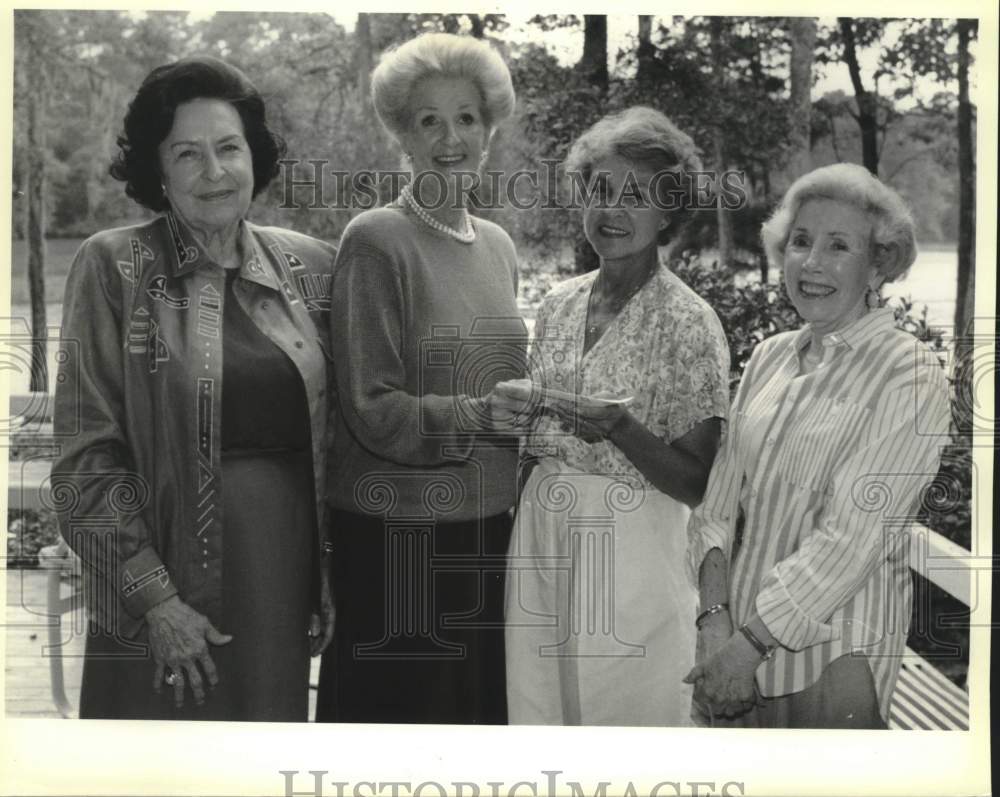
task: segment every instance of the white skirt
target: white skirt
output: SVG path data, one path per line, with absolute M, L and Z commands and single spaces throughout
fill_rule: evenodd
M 506 591 L 506 647 L 508 714 L 510 724 L 690 726 L 691 687 L 681 681 L 694 664 L 696 595 L 685 574 L 687 506 L 658 491 L 630 483 L 627 478 L 584 473 L 550 457 L 537 464 L 522 493 L 511 540 Z

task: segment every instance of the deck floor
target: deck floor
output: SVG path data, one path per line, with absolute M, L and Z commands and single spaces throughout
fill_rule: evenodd
M 50 615 L 47 608 L 47 570 L 7 570 L 5 617 L 5 712 L 8 717 L 43 717 L 56 718 L 60 715 L 53 701 L 51 688 L 49 638 L 50 627 L 60 620 Z M 64 643 L 61 649 L 64 682 L 67 698 L 74 709 L 78 706 L 84 637 L 74 633 L 73 620 L 78 613 L 65 616 L 61 637 Z M 69 583 L 62 583 L 62 597 L 68 597 L 72 591 Z
M 49 648 L 49 628 L 59 620 L 51 616 L 47 608 L 47 586 L 48 572 L 43 570 L 7 570 L 5 612 L 6 622 L 3 632 L 6 638 L 5 675 L 5 712 L 7 717 L 38 718 L 57 718 L 61 716 L 53 700 Z M 82 629 L 75 629 L 73 624 L 82 623 L 82 610 L 62 616 L 61 645 L 64 684 L 67 699 L 75 712 L 78 708 L 85 638 Z M 310 690 L 309 720 L 314 719 L 316 689 Z M 317 684 L 319 659 L 312 659 L 311 684 Z M 62 597 L 69 597 L 73 589 L 65 581 L 61 587 Z

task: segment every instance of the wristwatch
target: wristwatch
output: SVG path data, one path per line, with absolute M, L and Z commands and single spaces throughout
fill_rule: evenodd
M 747 624 L 743 624 L 738 629 L 759 654 L 764 662 L 773 657 L 776 647 L 773 645 L 768 645 L 761 641 L 750 629 Z

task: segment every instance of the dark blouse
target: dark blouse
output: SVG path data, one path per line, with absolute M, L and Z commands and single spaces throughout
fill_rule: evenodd
M 300 375 L 290 358 L 255 325 L 239 304 L 232 287 L 239 270 L 234 269 L 226 271 L 226 291 L 223 316 L 223 375 L 221 443 L 223 452 L 306 451 L 310 449 L 310 419 L 304 384 Z

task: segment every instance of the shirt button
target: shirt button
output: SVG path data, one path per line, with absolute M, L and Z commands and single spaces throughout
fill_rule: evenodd
M 260 306 L 262 310 L 267 310 L 269 307 L 269 302 L 265 300 L 266 301 L 262 301 Z
M 208 565 L 207 563 L 203 563 L 202 568 L 204 569 L 208 569 Z
M 299 340 L 300 341 L 295 341 L 295 347 L 299 349 L 303 348 L 304 344 L 303 341 Z
M 261 271 L 261 267 L 256 263 L 252 263 L 250 266 L 250 271 L 253 273 L 258 273 Z
M 771 446 L 775 445 L 775 438 L 773 437 L 769 437 L 766 441 L 766 445 Z

